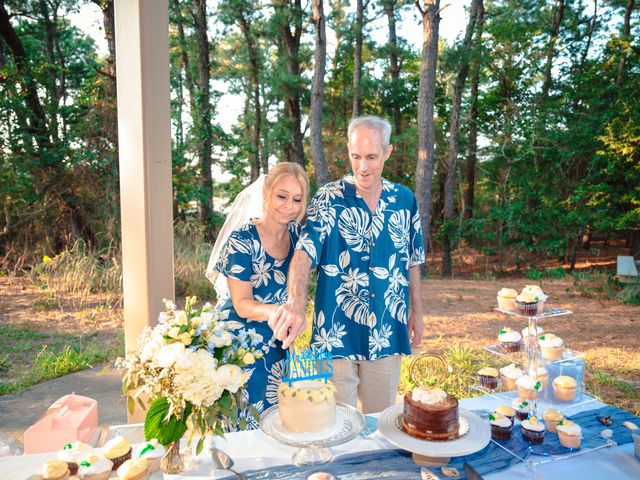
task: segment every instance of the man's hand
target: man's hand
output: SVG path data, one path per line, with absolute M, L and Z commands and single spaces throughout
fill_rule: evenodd
M 279 307 L 269 319 L 269 325 L 274 332 L 275 337 L 283 342 L 283 349 L 287 349 L 304 330 L 306 326 L 306 322 L 304 309 L 296 308 L 291 301 Z
M 419 347 L 422 341 L 424 330 L 424 323 L 423 319 L 422 312 L 417 313 L 412 309 L 409 315 L 408 320 L 408 330 L 412 348 Z

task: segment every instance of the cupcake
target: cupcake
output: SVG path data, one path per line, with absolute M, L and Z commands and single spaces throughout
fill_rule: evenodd
M 556 433 L 556 427 L 560 421 L 564 420 L 564 416 L 561 411 L 555 408 L 548 408 L 544 410 L 542 415 L 545 422 L 546 427 L 548 431 L 552 433 Z
M 555 378 L 553 382 L 553 388 L 554 394 L 557 400 L 564 401 L 573 401 L 576 397 L 577 389 L 578 385 L 576 380 L 572 377 L 562 375 Z
M 521 293 L 527 293 L 532 294 L 536 296 L 538 300 L 537 310 L 536 312 L 538 316 L 543 313 L 546 301 L 548 297 L 542 290 L 539 286 L 535 285 L 527 285 L 523 288 Z
M 525 346 L 530 346 L 534 344 L 533 342 L 537 342 L 540 336 L 544 333 L 544 328 L 537 326 L 535 334 L 533 329 L 529 327 L 525 327 L 522 331 L 523 342 Z
M 38 480 L 69 480 L 70 472 L 66 461 L 58 460 L 49 460 L 44 463 L 39 470 L 36 475 Z
M 480 385 L 486 388 L 493 389 L 497 388 L 498 376 L 498 370 L 492 367 L 484 367 L 479 370 L 477 374 Z
M 127 460 L 117 469 L 117 473 L 121 480 L 147 480 L 150 474 L 147 460 L 138 458 L 139 459 L 131 459 Z
M 504 405 L 499 405 L 495 410 L 495 412 L 502 414 L 510 420 L 512 425 L 514 424 L 516 412 L 515 409 L 510 406 Z
M 92 454 L 94 450 L 90 446 L 80 441 L 76 441 L 66 444 L 58 453 L 58 459 L 67 462 L 69 470 L 71 475 L 75 475 L 78 471 L 80 461 Z
M 113 462 L 112 462 L 104 457 L 96 454 L 91 454 L 85 459 L 81 461 L 79 465 L 78 474 L 82 480 L 104 480 L 108 479 L 112 471 Z
M 516 310 L 519 315 L 528 316 L 534 316 L 537 314 L 538 298 L 534 294 L 528 293 L 520 293 L 516 298 Z
M 491 434 L 493 438 L 503 440 L 508 440 L 511 438 L 512 426 L 513 426 L 512 421 L 505 416 L 498 412 L 493 412 L 495 413 L 489 415 L 489 420 L 491 428 Z
M 559 439 L 561 445 L 567 448 L 571 448 L 575 449 L 580 448 L 581 440 L 581 427 L 570 420 L 565 419 L 559 422 L 557 426 L 557 431 Z
M 545 425 L 537 419 L 538 418 L 534 416 L 529 419 L 523 420 L 521 425 L 523 436 L 525 440 L 532 444 L 541 444 L 544 439 L 545 430 Z
M 498 339 L 504 351 L 509 352 L 516 352 L 521 350 L 522 343 L 522 339 L 521 334 L 513 330 L 508 327 L 505 327 L 499 331 L 498 335 Z
M 125 461 L 131 458 L 131 451 L 132 451 L 130 443 L 127 439 L 121 436 L 116 436 L 105 444 L 102 449 L 103 455 L 109 460 L 113 462 L 113 471 L 117 470 Z
M 157 439 L 153 439 L 143 444 L 141 449 L 137 456 L 138 458 L 142 458 L 147 460 L 149 468 L 150 473 L 152 473 L 159 470 L 160 466 L 160 462 L 166 451 L 165 447 L 160 444 Z
M 562 357 L 564 350 L 564 344 L 562 338 L 559 337 L 551 333 L 547 333 L 539 337 L 539 343 L 542 355 L 544 359 L 552 361 L 560 359 Z
M 547 388 L 548 384 L 548 372 L 546 368 L 544 367 L 538 367 L 536 371 L 536 374 L 535 379 L 539 381 L 540 381 L 542 389 L 543 389 Z
M 512 402 L 512 406 L 514 409 L 516 414 L 516 418 L 521 421 L 527 419 L 530 411 L 530 405 L 528 401 L 517 397 Z
M 503 387 L 507 390 L 516 390 L 516 380 L 523 375 L 523 371 L 515 366 L 515 364 L 511 364 L 504 367 L 500 368 L 499 372 Z
M 515 300 L 518 294 L 516 290 L 508 288 L 502 288 L 497 295 L 498 308 L 501 310 L 510 311 L 515 311 L 516 309 Z
M 524 375 L 517 380 L 516 381 L 516 386 L 518 393 L 519 397 L 525 400 L 533 400 L 538 398 L 538 394 L 543 390 L 541 382 L 535 379 L 528 375 Z

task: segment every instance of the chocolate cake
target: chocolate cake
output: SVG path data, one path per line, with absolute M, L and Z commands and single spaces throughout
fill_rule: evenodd
M 442 441 L 455 439 L 459 437 L 459 423 L 458 400 L 453 396 L 439 389 L 427 390 L 417 388 L 414 392 L 405 395 L 402 426 L 404 432 L 414 437 L 432 441 Z

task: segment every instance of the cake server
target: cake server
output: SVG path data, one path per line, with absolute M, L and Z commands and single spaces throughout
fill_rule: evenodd
M 484 480 L 482 476 L 468 463 L 464 461 L 463 466 L 468 479 L 471 480 Z
M 235 477 L 239 480 L 246 480 L 244 477 L 234 470 L 232 468 L 235 462 L 225 452 L 215 447 L 211 447 L 211 455 L 214 467 L 218 469 L 227 470 L 234 474 Z

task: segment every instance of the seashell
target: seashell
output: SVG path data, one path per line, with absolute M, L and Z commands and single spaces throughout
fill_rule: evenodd
M 608 415 L 606 416 L 598 416 L 596 417 L 598 421 L 600 421 L 603 425 L 608 426 L 612 425 L 613 423 L 612 417 Z
M 443 474 L 447 477 L 458 477 L 460 476 L 460 472 L 456 468 L 452 467 L 441 467 L 441 470 Z
M 625 421 L 624 423 L 623 421 L 623 426 L 624 426 L 631 430 L 638 430 L 639 428 L 636 424 L 630 421 Z
M 613 431 L 610 429 L 605 429 L 600 432 L 600 436 L 606 439 L 608 439 L 612 437 L 613 435 Z

